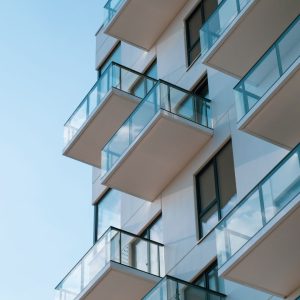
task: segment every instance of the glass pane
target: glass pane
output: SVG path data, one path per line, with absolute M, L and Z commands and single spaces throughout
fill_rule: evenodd
M 206 209 L 212 202 L 216 200 L 215 176 L 213 163 L 212 163 L 207 167 L 198 176 L 198 181 L 200 196 L 200 210 L 202 211 Z
M 244 203 L 230 215 L 226 220 L 226 228 L 224 228 L 225 233 L 226 255 L 221 258 L 231 256 L 239 250 L 255 233 L 263 227 L 263 217 L 261 213 L 261 207 L 259 195 L 259 191 L 257 191 L 251 195 L 248 200 Z M 223 264 L 224 260 L 219 263 Z
M 190 64 L 199 56 L 200 52 L 200 44 L 201 43 L 197 42 L 196 43 L 193 47 L 188 50 L 189 60 L 189 64 Z
M 148 245 L 149 247 L 148 242 L 147 242 L 143 240 L 139 240 L 135 245 L 135 267 L 140 270 L 147 272 L 149 267 L 148 254 L 149 256 Z
M 255 188 L 250 195 L 243 199 L 240 203 L 218 226 L 216 231 L 217 237 L 217 245 L 218 261 L 223 264 L 244 245 L 264 226 L 285 206 L 294 199 L 300 192 L 300 173 L 299 150 L 299 145 L 294 150 L 287 155 L 266 178 L 261 181 Z
M 155 59 L 155 63 L 154 61 L 148 70 L 147 69 L 146 75 L 152 78 L 157 79 L 157 62 Z
M 236 191 L 236 185 L 234 167 L 232 148 L 231 142 L 227 144 L 217 156 L 217 160 L 218 180 L 219 190 L 221 209 L 221 216 L 223 217 L 235 206 L 237 202 Z
M 202 236 L 204 236 L 210 232 L 215 226 L 218 222 L 218 212 L 217 205 L 215 205 L 203 216 L 201 218 L 202 232 Z
M 195 285 L 201 286 L 201 287 L 205 288 L 207 286 L 206 281 L 206 277 L 204 273 L 201 277 L 199 277 L 195 283 Z
M 232 23 L 236 18 L 244 7 L 251 1 L 249 0 L 222 0 L 217 8 L 214 0 L 212 4 L 207 2 L 207 8 L 208 14 L 211 14 L 208 19 L 202 27 L 200 31 L 200 37 L 202 53 L 207 52 L 215 43 L 218 39 L 224 32 Z
M 290 66 L 294 63 L 299 56 L 300 54 L 300 41 L 299 37 L 300 31 L 300 18 L 291 26 L 290 30 L 287 30 L 287 34 L 285 35 L 279 40 L 278 45 L 279 52 L 280 56 L 280 61 L 282 68 L 282 72 L 286 72 Z
M 103 271 L 109 262 L 113 261 L 157 275 L 164 276 L 164 270 L 159 266 L 163 266 L 164 262 L 163 253 L 164 255 L 163 246 L 160 246 L 158 252 L 158 246 L 150 241 L 144 241 L 137 236 L 117 229 L 111 229 L 105 232 L 96 243 L 83 257 L 80 261 L 62 281 L 57 287 L 58 294 L 58 299 L 64 299 L 73 300 L 92 282 L 99 273 Z M 149 249 L 151 249 L 151 253 L 156 253 L 156 256 L 153 255 L 151 259 L 151 269 L 149 265 Z
M 238 117 L 240 119 L 254 106 L 290 67 L 298 58 L 300 54 L 300 42 L 298 37 L 300 33 L 300 17 L 298 17 L 288 28 L 273 45 L 261 58 L 238 84 L 235 88 L 236 92 L 236 98 Z
M 221 0 L 206 0 L 202 3 L 204 3 L 204 10 L 205 20 L 207 20 L 215 10 L 218 6 L 218 5 Z
M 112 61 L 113 62 L 120 63 L 121 61 L 121 44 L 119 44 L 113 51 L 110 55 L 102 65 L 99 70 L 100 75 L 105 71 Z
M 201 8 L 202 4 L 200 4 L 188 19 L 187 22 L 188 38 L 189 44 L 189 48 L 191 48 L 199 39 L 199 30 L 203 23 L 202 16 Z
M 224 280 L 220 277 L 218 275 L 218 269 L 217 264 L 212 270 L 208 272 L 208 288 L 211 290 L 223 293 L 224 291 Z
M 298 153 L 293 154 L 289 160 L 284 164 L 267 180 L 263 183 L 262 188 L 262 192 L 263 196 L 265 213 L 266 217 L 266 221 L 268 221 L 275 215 L 289 202 L 300 192 L 300 171 L 299 158 Z
M 101 200 L 98 205 L 98 225 L 97 234 L 99 239 L 107 229 L 111 226 L 117 227 L 117 228 L 121 227 L 121 192 L 120 192 L 116 190 L 110 190 Z
M 162 243 L 163 243 L 163 234 L 162 221 L 162 217 L 161 217 L 150 227 L 149 232 L 150 230 L 150 239 L 157 242 Z

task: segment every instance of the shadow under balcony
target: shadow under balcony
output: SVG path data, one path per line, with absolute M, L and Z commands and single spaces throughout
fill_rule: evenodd
M 160 79 L 102 150 L 102 160 L 103 176 L 100 183 L 110 187 L 152 202 L 162 191 L 166 186 L 187 164 L 208 141 L 213 133 L 210 114 L 210 101 L 199 97 L 185 90 Z
M 236 95 L 236 102 L 238 118 L 238 128 L 258 137 L 283 147 L 291 149 L 297 145 L 300 140 L 300 103 L 299 99 L 300 91 L 300 17 L 297 17 L 287 29 L 246 75 L 235 87 Z
M 300 287 L 300 279 L 299 275 L 300 265 L 299 253 L 300 245 L 299 233 L 300 225 L 300 145 L 298 145 L 244 198 L 240 202 L 216 227 L 218 263 L 219 267 L 219 275 L 227 279 L 285 298 Z
M 134 45 L 146 50 L 150 50 L 156 41 L 179 12 L 188 0 L 150 0 L 109 0 L 104 7 L 106 13 L 104 23 L 102 27 L 105 33 L 118 39 Z
M 123 66 L 113 62 L 107 68 L 87 95 L 64 125 L 64 135 L 65 147 L 63 151 L 64 155 L 99 168 L 101 165 L 101 159 L 100 152 L 103 147 L 115 132 L 127 118 L 141 100 L 153 86 L 156 82 L 156 80 Z
M 81 299 L 90 300 L 104 300 L 111 299 L 134 300 L 139 300 L 159 281 L 161 276 L 164 276 L 164 249 L 162 244 L 146 239 L 116 228 L 110 227 L 96 243 L 56 287 L 56 300 L 77 300 Z
M 202 59 L 203 63 L 220 71 L 238 78 L 243 77 L 247 72 L 288 26 L 300 13 L 300 2 L 296 0 L 223 0 L 215 11 L 208 19 L 200 30 L 200 36 Z

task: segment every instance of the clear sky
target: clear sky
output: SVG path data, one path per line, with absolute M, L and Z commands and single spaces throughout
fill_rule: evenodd
M 0 0 L 0 134 L 0 300 L 53 300 L 55 286 L 90 247 L 92 243 L 93 210 L 91 204 L 91 168 L 84 164 L 62 156 L 64 123 L 97 79 L 94 67 L 95 53 L 95 34 L 101 23 L 103 0 Z

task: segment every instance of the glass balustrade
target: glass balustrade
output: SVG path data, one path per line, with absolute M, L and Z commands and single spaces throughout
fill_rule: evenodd
M 253 107 L 267 92 L 289 69 L 300 56 L 300 16 L 298 16 L 272 46 L 239 82 L 234 89 L 236 92 L 236 103 L 238 119 L 239 120 L 249 112 Z
M 169 83 L 159 80 L 156 84 L 132 113 L 129 117 L 102 150 L 101 155 L 102 160 L 101 164 L 103 171 L 103 175 L 110 170 L 122 155 L 138 137 L 141 132 L 147 127 L 158 113 L 162 110 L 166 111 L 180 117 L 196 123 L 205 127 L 212 128 L 211 112 L 210 101 L 204 98 L 198 96 Z
M 218 263 L 220 267 L 225 263 L 251 239 L 273 218 L 300 193 L 300 144 L 294 149 L 249 193 L 216 227 Z
M 64 141 L 66 146 L 70 142 L 80 129 L 105 99 L 106 95 L 110 92 L 112 88 L 115 88 L 142 99 L 150 90 L 155 84 L 157 80 L 113 62 L 103 71 L 101 76 L 65 124 L 64 127 Z
M 77 296 L 89 286 L 105 268 L 108 264 L 111 261 L 140 270 L 157 276 L 164 276 L 164 248 L 162 244 L 143 238 L 122 230 L 112 227 L 110 227 L 95 244 L 84 256 L 77 264 L 56 287 L 56 300 L 71 300 L 76 299 Z M 137 255 L 138 251 L 136 250 L 142 246 L 144 250 L 143 255 Z
M 118 11 L 125 1 L 126 0 L 108 0 L 104 7 L 104 20 L 102 26 L 101 26 L 102 28 L 107 25 L 114 16 Z
M 223 300 L 227 297 L 220 293 L 195 285 L 189 283 L 173 277 L 167 276 L 161 280 L 142 300 L 195 300 L 193 299 L 202 300 Z
M 234 21 L 251 0 L 223 0 L 216 9 L 213 14 L 209 17 L 200 30 L 200 34 L 201 54 L 205 54 L 217 41 L 222 35 L 225 31 Z

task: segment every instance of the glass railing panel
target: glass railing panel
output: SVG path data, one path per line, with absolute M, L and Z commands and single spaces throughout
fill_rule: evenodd
M 200 30 L 200 34 L 201 54 L 205 54 L 216 42 L 219 39 L 226 29 L 230 26 L 240 13 L 251 0 L 223 0 L 219 5 L 214 12 L 208 19 L 204 24 Z
M 101 153 L 101 157 L 102 175 L 108 172 L 147 126 L 158 112 L 161 109 L 165 110 L 176 115 L 192 121 L 201 125 L 211 128 L 212 124 L 210 116 L 210 104 L 209 100 L 201 98 L 189 92 L 162 81 L 158 81 L 153 87 L 143 100 L 105 146 Z M 147 80 L 144 84 L 149 84 Z M 145 91 L 149 91 L 146 86 Z
M 239 120 L 251 110 L 251 109 L 284 74 L 300 56 L 300 42 L 299 38 L 300 32 L 300 17 L 298 17 L 279 38 L 272 46 L 241 80 L 234 89 L 236 92 L 236 103 L 238 119 Z
M 118 11 L 122 5 L 125 1 L 126 0 L 108 0 L 104 7 L 104 17 L 102 27 L 106 26 Z
M 169 276 L 167 276 L 159 282 L 142 300 L 192 300 L 196 299 L 201 300 L 221 300 L 225 299 L 225 295 L 189 283 Z
M 86 288 L 91 284 L 104 269 L 110 261 L 112 261 L 152 274 L 158 276 L 164 276 L 164 250 L 163 245 L 150 240 L 145 239 L 127 232 L 114 228 L 110 228 L 87 253 L 62 281 L 56 288 L 57 292 L 56 299 L 61 300 L 73 300 Z
M 144 98 L 157 81 L 158 80 L 153 79 L 135 71 L 115 63 L 111 63 L 104 71 L 94 86 L 65 124 L 64 129 L 64 136 L 65 144 L 68 144 L 93 113 L 95 110 L 103 101 L 112 88 L 117 88 L 140 99 Z
M 216 230 L 217 238 L 217 243 L 218 261 L 221 267 L 227 261 L 264 227 L 270 220 L 300 193 L 300 146 L 298 145 L 295 149 L 274 168 L 232 211 L 229 215 L 224 218 L 217 226 Z

